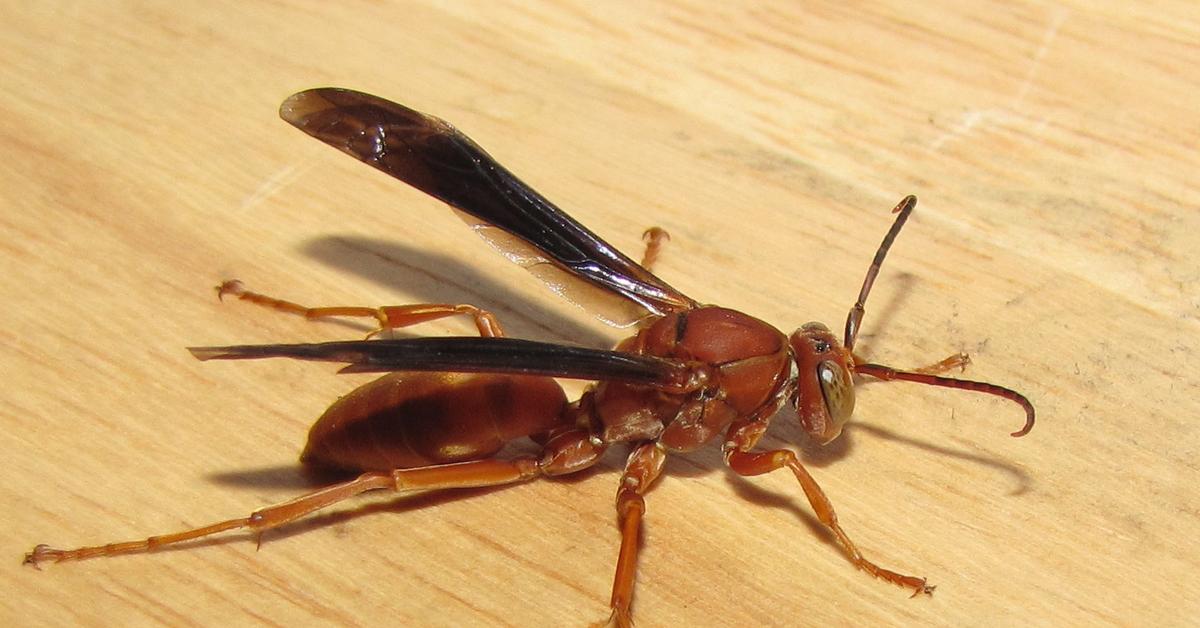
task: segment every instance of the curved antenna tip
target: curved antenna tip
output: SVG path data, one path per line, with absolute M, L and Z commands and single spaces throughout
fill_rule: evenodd
M 1025 408 L 1027 417 L 1025 425 L 1019 430 L 1010 434 L 1013 437 L 1022 437 L 1029 433 L 1032 429 L 1035 423 L 1035 411 L 1031 403 L 1021 395 L 1021 401 L 1014 400 Z

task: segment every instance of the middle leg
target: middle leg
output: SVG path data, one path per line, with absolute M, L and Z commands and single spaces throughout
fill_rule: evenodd
M 616 505 L 621 536 L 621 543 L 610 602 L 611 612 L 607 625 L 619 628 L 632 627 L 631 605 L 636 575 L 637 560 L 640 547 L 641 526 L 645 508 L 644 496 L 661 472 L 666 459 L 666 451 L 657 442 L 649 442 L 638 446 L 629 456 L 617 495 Z

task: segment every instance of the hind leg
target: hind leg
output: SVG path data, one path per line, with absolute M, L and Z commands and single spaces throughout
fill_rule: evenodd
M 652 227 L 643 232 L 643 240 L 646 244 L 646 248 L 640 265 L 651 271 L 653 266 L 657 260 L 666 241 L 671 240 L 668 232 L 659 227 Z
M 480 335 L 486 337 L 497 337 L 505 335 L 496 317 L 490 312 L 469 304 L 416 304 L 374 307 L 366 306 L 347 306 L 309 307 L 247 290 L 240 280 L 228 280 L 216 288 L 220 299 L 229 294 L 241 300 L 272 309 L 298 315 L 310 320 L 341 317 L 360 318 L 374 318 L 380 327 L 368 334 L 369 338 L 391 329 L 397 329 L 456 315 L 466 315 L 472 317 Z
M 402 493 L 420 490 L 433 490 L 495 486 L 523 482 L 542 476 L 551 476 L 572 473 L 594 465 L 604 451 L 605 446 L 592 443 L 590 435 L 581 430 L 570 430 L 555 436 L 546 446 L 540 458 L 529 456 L 509 460 L 487 459 L 408 469 L 396 469 L 389 472 L 368 472 L 348 481 L 332 485 L 281 503 L 257 510 L 246 517 L 221 521 L 176 533 L 153 536 L 138 540 L 63 550 L 40 544 L 25 556 L 24 563 L 35 567 L 44 562 L 58 562 L 147 552 L 228 531 L 246 529 L 261 534 L 368 491 L 385 490 Z

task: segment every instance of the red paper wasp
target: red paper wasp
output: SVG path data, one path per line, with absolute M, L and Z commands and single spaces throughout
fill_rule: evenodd
M 896 205 L 896 219 L 875 255 L 840 340 L 822 323 L 807 323 L 789 336 L 762 321 L 736 310 L 702 304 L 676 290 L 647 270 L 665 233 L 651 230 L 644 264 L 635 263 L 531 189 L 446 122 L 370 95 L 342 89 L 315 89 L 293 95 L 282 104 L 280 116 L 303 131 L 449 204 L 485 239 L 569 299 L 594 309 L 607 323 L 637 325 L 637 333 L 610 351 L 507 338 L 491 313 L 466 304 L 309 308 L 246 291 L 237 281 L 223 284 L 221 293 L 313 318 L 356 316 L 377 318 L 381 332 L 458 314 L 473 316 L 480 336 L 193 348 L 199 360 L 280 357 L 348 363 L 344 371 L 388 373 L 335 402 L 312 428 L 302 462 L 359 473 L 356 478 L 235 519 L 144 540 L 68 550 L 39 545 L 24 559 L 31 564 L 142 552 L 234 529 L 267 531 L 368 490 L 410 491 L 499 485 L 573 473 L 594 465 L 612 444 L 627 444 L 631 448 L 616 499 L 621 541 L 610 604 L 612 624 L 629 625 L 645 494 L 659 475 L 668 454 L 687 452 L 719 439 L 728 468 L 745 477 L 785 468 L 793 472 L 821 522 L 828 527 L 855 566 L 881 579 L 924 593 L 933 591 L 924 579 L 884 569 L 865 559 L 839 525 L 830 501 L 791 450 L 754 451 L 774 414 L 787 402 L 796 408 L 803 430 L 823 445 L 837 437 L 854 410 L 854 375 L 964 389 L 1000 396 L 1022 405 L 1027 423 L 1012 436 L 1023 436 L 1034 426 L 1034 408 L 1022 394 L 993 384 L 949 378 L 935 374 L 966 362 L 957 355 L 925 369 L 902 371 L 862 361 L 853 351 L 866 300 L 886 254 L 917 201 L 911 195 Z M 494 458 L 506 443 L 525 436 L 542 444 L 541 456 Z M 573 403 L 553 378 L 597 381 Z

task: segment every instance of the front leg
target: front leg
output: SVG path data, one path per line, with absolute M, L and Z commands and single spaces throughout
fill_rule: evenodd
M 829 528 L 848 557 L 855 566 L 877 578 L 912 589 L 914 598 L 918 593 L 931 594 L 936 586 L 927 584 L 925 578 L 905 575 L 880 567 L 863 557 L 856 545 L 842 530 L 832 504 L 814 479 L 799 461 L 794 452 L 784 449 L 761 452 L 750 451 L 766 429 L 766 422 L 744 422 L 734 424 L 729 430 L 724 452 L 725 463 L 735 472 L 745 477 L 762 474 L 786 467 L 794 473 L 820 522 Z

